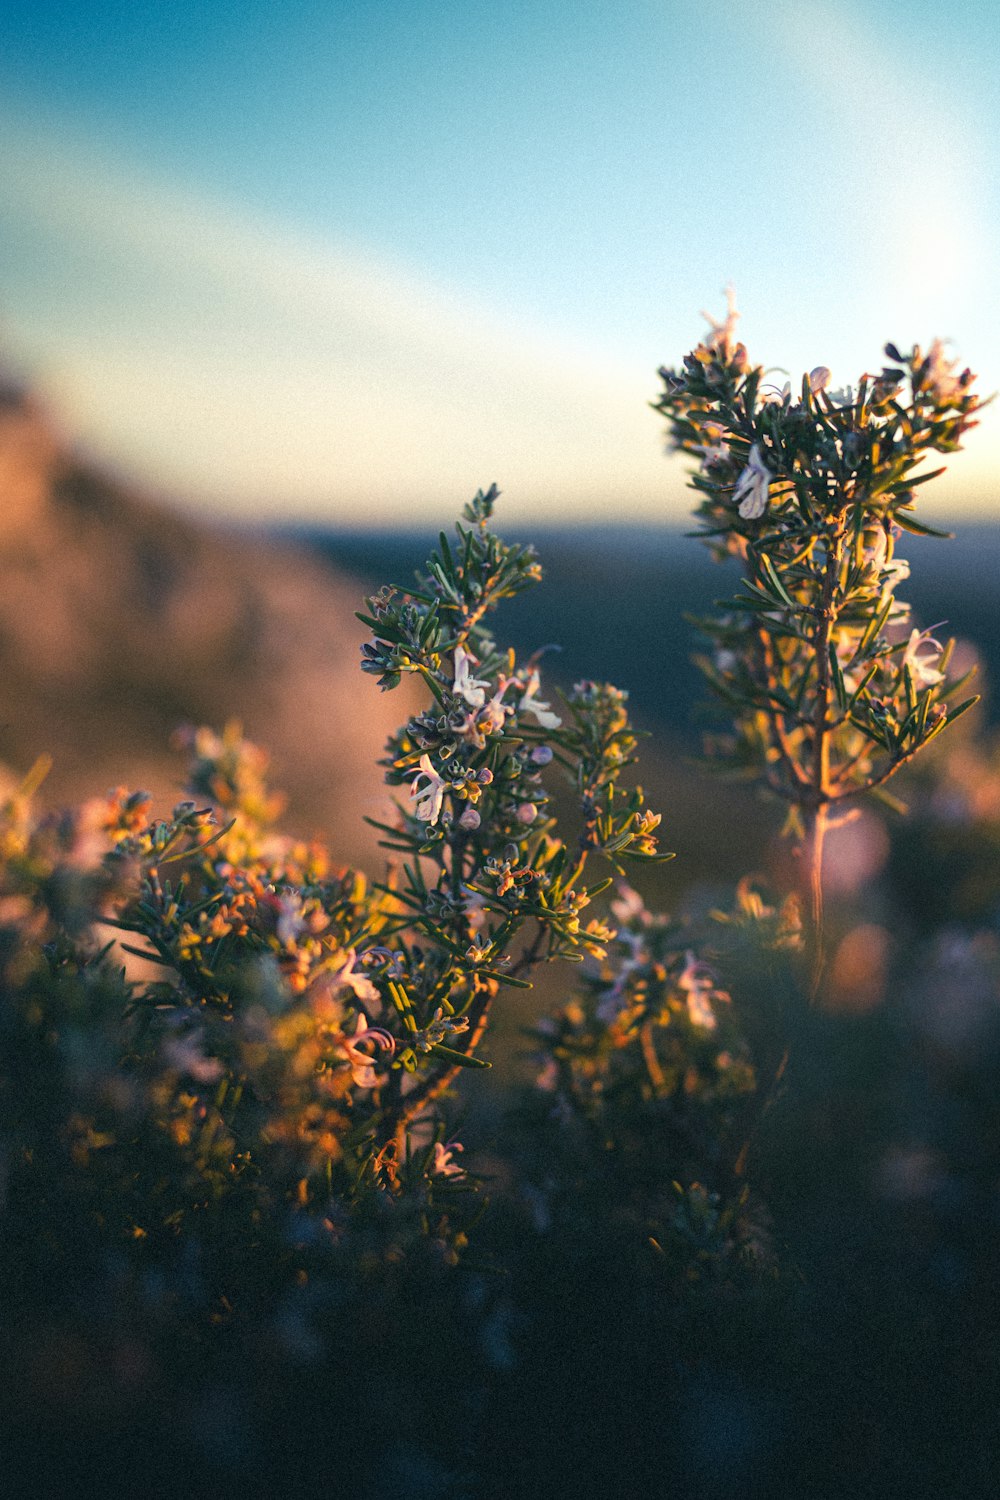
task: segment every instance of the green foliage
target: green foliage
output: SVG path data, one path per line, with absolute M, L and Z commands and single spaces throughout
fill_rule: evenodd
M 929 453 L 955 451 L 981 407 L 969 369 L 957 374 L 937 340 L 926 353 L 916 346 L 906 357 L 887 344 L 888 363 L 876 376 L 862 375 L 855 390 L 829 391 L 829 370 L 815 368 L 797 391 L 772 387 L 735 338 L 736 309 L 675 369 L 662 369 L 663 392 L 654 406 L 667 417 L 672 444 L 701 461 L 690 482 L 699 494 L 700 533 L 717 557 L 735 555 L 746 567 L 741 589 L 716 615 L 698 621 L 713 647 L 700 665 L 735 726 L 733 735 L 714 744 L 734 767 L 754 773 L 792 808 L 792 826 L 801 827 L 800 815 L 878 789 L 976 699 L 959 697 L 966 678 L 947 680 L 951 645 L 941 646 L 929 630 L 904 632 L 910 609 L 894 593 L 910 567 L 894 554 L 901 531 L 934 534 L 912 515 L 916 488 L 942 471 L 915 472 Z
M 369 601 L 376 638 L 365 654 L 391 685 L 402 670 L 418 672 L 430 700 L 391 740 L 385 762 L 389 784 L 407 789 L 384 841 L 397 858 L 379 883 L 333 866 L 325 848 L 289 839 L 276 828 L 282 804 L 266 787 L 266 757 L 233 727 L 184 732 L 192 799 L 157 820 L 144 793 L 119 792 L 54 820 L 32 815 L 29 783 L 6 807 L 0 845 L 6 990 L 2 1135 L 16 1200 L 26 1208 L 57 1193 L 85 1205 L 92 1238 L 143 1264 L 194 1238 L 219 1250 L 219 1298 L 231 1298 L 223 1247 L 267 1247 L 291 1278 L 320 1256 L 393 1260 L 425 1244 L 454 1261 L 479 1210 L 477 1185 L 436 1108 L 461 1071 L 489 1066 L 479 1053 L 490 1008 L 503 986 L 524 986 L 538 961 L 604 954 L 613 929 L 582 915 L 601 883 L 585 883 L 590 859 L 655 858 L 655 816 L 618 784 L 635 747 L 620 692 L 586 682 L 569 697 L 564 721 L 542 697 L 537 661 L 521 667 L 486 634 L 484 614 L 540 577 L 530 549 L 508 546 L 487 530 L 495 491 L 474 500 L 453 550 L 445 538 L 413 590 L 388 590 Z M 550 812 L 549 780 L 570 777 L 582 812 L 569 844 Z M 70 1246 L 53 1224 L 51 1237 L 65 1256 Z

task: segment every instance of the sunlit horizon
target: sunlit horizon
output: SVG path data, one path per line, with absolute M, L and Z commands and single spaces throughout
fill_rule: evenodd
M 238 520 L 392 525 L 434 523 L 495 480 L 515 521 L 678 522 L 687 506 L 682 465 L 664 459 L 661 423 L 647 403 L 657 395 L 657 365 L 679 361 L 735 284 L 750 355 L 792 374 L 824 362 L 841 384 L 878 365 L 882 344 L 946 338 L 988 391 L 1000 383 L 996 234 L 995 55 L 970 26 L 944 25 L 929 6 L 883 5 L 876 17 L 839 0 L 809 7 L 631 3 L 615 25 L 601 7 L 514 6 L 505 24 L 446 0 L 425 7 L 420 29 L 404 14 L 316 16 L 302 0 L 273 20 L 262 7 L 222 7 L 208 19 L 186 5 L 174 31 L 157 24 L 155 8 L 91 4 L 76 11 L 14 4 L 0 26 L 5 147 L 0 168 L 0 324 L 5 362 L 36 388 L 69 439 L 96 461 L 190 509 Z M 1000 470 L 1000 428 L 993 408 L 934 490 L 935 511 L 985 518 Z

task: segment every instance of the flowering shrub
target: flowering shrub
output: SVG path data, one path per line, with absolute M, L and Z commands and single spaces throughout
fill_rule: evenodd
M 928 452 L 955 450 L 980 406 L 969 370 L 957 374 L 937 341 L 926 354 L 885 349 L 893 364 L 845 391 L 829 391 L 829 370 L 813 369 L 796 391 L 771 387 L 735 336 L 736 310 L 731 294 L 728 314 L 676 369 L 661 370 L 664 390 L 655 408 L 667 416 L 672 445 L 699 460 L 691 482 L 699 495 L 700 535 L 718 559 L 738 558 L 745 575 L 735 597 L 698 623 L 712 647 L 699 664 L 732 722 L 732 733 L 712 738 L 711 749 L 738 775 L 755 777 L 787 810 L 785 827 L 799 842 L 800 887 L 770 906 L 748 880 L 741 884 L 735 909 L 698 930 L 649 913 L 639 897 L 625 888 L 613 906 L 619 933 L 581 993 L 536 1031 L 543 1064 L 539 1082 L 565 1124 L 590 1133 L 583 1159 L 611 1151 L 620 1183 L 641 1180 L 644 1208 L 661 1230 L 664 1192 L 698 1195 L 713 1207 L 717 1260 L 754 1241 L 761 1205 L 746 1198 L 748 1154 L 785 1078 L 797 999 L 796 955 L 811 957 L 805 990 L 815 999 L 824 973 L 823 852 L 827 833 L 852 817 L 851 805 L 868 793 L 899 809 L 885 784 L 978 700 L 959 697 L 968 675 L 948 678 L 952 648 L 911 624 L 909 607 L 895 595 L 910 566 L 894 550 L 902 533 L 935 534 L 913 516 L 915 488 L 935 474 L 913 473 Z M 551 1202 L 561 1189 L 550 1166 L 541 1172 Z M 738 1019 L 727 991 L 736 986 Z M 615 1192 L 604 1184 L 605 1209 Z
M 333 867 L 325 848 L 285 838 L 274 827 L 281 805 L 264 784 L 265 757 L 232 727 L 221 737 L 203 728 L 180 737 L 191 758 L 187 800 L 166 819 L 151 819 L 148 797 L 122 792 L 56 819 L 32 819 L 26 789 L 5 808 L 2 879 L 7 985 L 4 1097 L 17 1102 L 2 1126 L 17 1201 L 30 1203 L 42 1172 L 69 1176 L 108 1243 L 144 1261 L 191 1237 L 220 1247 L 266 1223 L 290 1267 L 361 1237 L 370 1255 L 369 1225 L 383 1224 L 381 1254 L 397 1256 L 420 1240 L 452 1260 L 464 1243 L 477 1187 L 434 1107 L 462 1070 L 487 1067 L 479 1053 L 491 1006 L 504 986 L 522 986 L 540 961 L 604 956 L 615 931 L 585 910 L 607 880 L 585 883 L 594 855 L 620 872 L 623 860 L 656 860 L 656 817 L 618 783 L 635 750 L 622 695 L 608 686 L 581 682 L 558 713 L 543 695 L 537 658 L 522 666 L 493 643 L 486 622 L 497 603 L 538 579 L 539 567 L 528 549 L 506 546 L 488 530 L 495 491 L 470 505 L 453 551 L 446 539 L 413 590 L 385 589 L 368 602 L 374 638 L 362 663 L 389 689 L 405 671 L 420 675 L 430 699 L 387 746 L 387 779 L 400 790 L 395 823 L 381 825 L 396 860 L 379 883 Z M 570 776 L 579 807 L 578 825 L 568 840 L 551 814 L 548 782 L 554 773 Z
M 622 691 L 585 679 L 557 699 L 539 652 L 522 661 L 493 638 L 493 610 L 541 577 L 532 549 L 504 544 L 490 528 L 497 491 L 478 495 L 412 585 L 386 586 L 367 601 L 363 666 L 387 690 L 415 677 L 427 698 L 390 739 L 382 762 L 396 811 L 378 826 L 391 860 L 377 881 L 337 866 L 323 846 L 283 835 L 264 755 L 234 727 L 182 731 L 189 799 L 157 818 L 145 793 L 123 791 L 44 817 L 32 807 L 44 761 L 0 808 L 0 1266 L 11 1289 L 0 1348 L 41 1410 L 95 1411 L 89 1387 L 108 1388 L 124 1412 L 189 1421 L 187 1381 L 234 1404 L 245 1434 L 218 1462 L 280 1494 L 291 1482 L 282 1458 L 262 1481 L 258 1420 L 280 1456 L 314 1442 L 315 1493 L 328 1493 L 332 1453 L 340 1486 L 352 1493 L 472 1493 L 497 1442 L 522 1492 L 613 1493 L 623 1403 L 644 1492 L 696 1489 L 706 1440 L 724 1411 L 733 1493 L 748 1492 L 781 1445 L 766 1401 L 796 1400 L 803 1359 L 818 1390 L 859 1385 L 836 1334 L 847 1304 L 878 1334 L 889 1298 L 906 1330 L 949 1328 L 951 1277 L 988 1267 L 963 1219 L 954 1260 L 919 1262 L 925 1244 L 950 1252 L 947 1191 L 967 1193 L 990 1222 L 996 1177 L 986 1151 L 966 1161 L 950 1137 L 949 1073 L 981 1067 L 999 964 L 995 932 L 959 930 L 960 918 L 995 926 L 997 755 L 955 735 L 949 758 L 921 760 L 922 813 L 896 843 L 894 886 L 942 913 L 925 976 L 903 973 L 899 988 L 944 1102 L 925 1112 L 925 1143 L 871 1115 L 916 1092 L 912 1063 L 887 1023 L 832 1027 L 838 977 L 875 932 L 881 944 L 879 985 L 855 984 L 858 1011 L 904 967 L 888 933 L 870 920 L 839 948 L 824 990 L 823 843 L 866 794 L 897 806 L 886 785 L 974 702 L 950 674 L 951 648 L 914 624 L 896 591 L 909 569 L 895 551 L 903 531 L 928 531 L 912 514 L 920 459 L 957 446 L 981 403 L 935 343 L 840 393 L 815 369 L 797 392 L 772 390 L 735 340 L 733 307 L 677 371 L 665 370 L 661 401 L 675 446 L 696 457 L 701 536 L 747 575 L 718 615 L 703 619 L 705 676 L 734 724 L 715 752 L 784 802 L 805 873 L 776 895 L 748 876 L 720 911 L 695 898 L 677 920 L 652 910 L 625 877 L 657 861 L 658 818 L 623 781 L 638 745 Z M 495 1203 L 485 1220 L 474 1133 L 460 1140 L 445 1105 L 461 1073 L 482 1082 L 489 1025 L 505 995 L 551 962 L 576 963 L 576 981 L 530 1029 L 539 1072 L 491 1162 Z M 924 1214 L 912 1239 L 879 1244 L 881 1282 L 832 1271 L 825 1303 L 808 1288 L 806 1271 L 838 1258 L 847 1138 L 879 1200 Z M 973 850 L 976 879 L 949 908 L 934 883 L 948 858 L 967 866 Z M 985 1140 L 995 1127 L 981 1101 L 996 1095 L 984 1072 L 964 1107 Z M 830 1098 L 841 1046 L 859 1073 L 846 1105 Z M 23 1424 L 18 1382 L 7 1380 L 2 1414 Z M 558 1408 L 562 1362 L 580 1384 Z M 824 1491 L 806 1461 L 798 1493 Z M 944 1368 L 966 1368 L 959 1338 Z M 971 994 L 977 1030 L 961 1030 Z
M 814 990 L 822 970 L 822 858 L 826 830 L 859 797 L 869 793 L 895 806 L 885 784 L 977 699 L 956 700 L 967 678 L 947 678 L 952 646 L 909 624 L 909 608 L 895 596 L 910 567 L 895 551 L 901 532 L 936 535 L 913 515 L 916 488 L 942 471 L 914 472 L 930 452 L 954 452 L 981 407 L 969 369 L 957 373 L 937 340 L 926 353 L 916 346 L 905 357 L 890 343 L 885 352 L 891 363 L 845 390 L 831 391 L 826 367 L 815 368 L 797 389 L 771 387 L 735 336 L 737 313 L 730 295 L 729 314 L 679 367 L 660 370 L 664 389 L 655 407 L 667 417 L 672 446 L 700 460 L 691 482 L 700 495 L 700 534 L 717 557 L 738 557 L 745 571 L 740 590 L 720 613 L 699 622 L 712 647 L 700 664 L 734 728 L 713 747 L 733 768 L 756 775 L 788 808 L 787 827 L 802 840 L 814 954 Z

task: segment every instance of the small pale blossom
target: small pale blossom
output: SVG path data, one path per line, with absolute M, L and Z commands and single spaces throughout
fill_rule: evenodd
M 475 808 L 471 807 L 466 807 L 459 818 L 458 823 L 459 827 L 466 831 L 474 831 L 480 827 L 481 823 L 481 816 Z
M 503 729 L 506 719 L 514 710 L 503 702 L 503 698 L 509 684 L 509 679 L 500 677 L 495 694 L 487 701 L 478 717 L 480 728 L 487 733 L 500 733 Z
M 462 646 L 456 646 L 454 654 L 454 680 L 453 691 L 474 709 L 482 709 L 486 701 L 486 691 L 491 685 L 488 681 L 477 679 L 471 675 L 470 668 L 475 659 L 467 653 Z
M 831 378 L 831 371 L 826 366 L 816 366 L 809 374 L 808 379 L 811 392 L 815 394 L 825 390 Z
M 649 914 L 639 893 L 624 881 L 619 881 L 617 887 L 617 894 L 610 904 L 611 910 L 620 923 L 624 924 L 634 920 L 640 921 L 645 925 Z
M 431 1175 L 452 1178 L 465 1175 L 465 1169 L 453 1159 L 453 1153 L 463 1151 L 463 1146 L 456 1140 L 445 1145 L 440 1142 L 435 1142 L 432 1161 L 430 1169 Z
M 518 706 L 520 712 L 532 714 L 540 727 L 544 729 L 558 729 L 562 722 L 561 718 L 552 711 L 548 702 L 538 700 L 536 696 L 540 689 L 540 675 L 537 668 L 532 668 L 529 672 L 525 689 Z
M 734 491 L 733 498 L 738 505 L 740 516 L 744 519 L 759 519 L 767 508 L 770 482 L 773 476 L 763 460 L 759 444 L 754 443 L 750 450 L 747 464 L 738 478 Z
M 558 1065 L 555 1059 L 551 1058 L 544 1063 L 543 1067 L 536 1080 L 535 1085 L 541 1091 L 552 1093 L 557 1090 L 559 1079 L 559 1072 Z
M 414 814 L 418 820 L 433 825 L 437 822 L 442 810 L 444 793 L 448 784 L 434 769 L 428 754 L 424 752 L 419 759 L 419 770 L 410 787 L 410 798 Z
M 282 946 L 292 947 L 305 928 L 305 920 L 303 914 L 303 901 L 300 893 L 293 891 L 286 891 L 277 900 L 277 911 L 276 934 Z
M 944 681 L 945 673 L 934 664 L 940 657 L 943 647 L 933 636 L 931 630 L 919 631 L 913 628 L 903 655 L 902 664 L 910 669 L 917 687 L 938 685 Z
M 217 1058 L 206 1056 L 202 1049 L 204 1034 L 201 1030 L 169 1038 L 163 1043 L 163 1052 L 168 1064 L 178 1072 L 204 1084 L 216 1082 L 222 1077 L 224 1070 L 222 1062 Z
M 510 681 L 501 677 L 494 695 L 479 708 L 473 709 L 453 723 L 454 732 L 471 743 L 474 748 L 484 749 L 488 735 L 501 733 L 507 718 L 514 710 L 502 701 Z
M 357 1017 L 354 1036 L 340 1038 L 339 1044 L 346 1057 L 351 1070 L 352 1080 L 357 1088 L 371 1089 L 377 1086 L 379 1079 L 373 1065 L 373 1058 L 371 1054 L 362 1050 L 362 1044 L 368 1043 L 391 1055 L 395 1050 L 395 1039 L 382 1027 L 369 1027 L 365 1016 L 359 1012 Z
M 890 534 L 879 527 L 874 540 L 864 548 L 865 563 L 877 575 L 883 587 L 893 589 L 902 581 L 910 577 L 910 564 L 906 559 L 889 556 Z M 893 527 L 893 533 L 898 532 L 899 528 Z
M 365 973 L 356 971 L 356 965 L 359 960 L 353 948 L 346 953 L 343 960 L 337 968 L 328 972 L 326 979 L 331 988 L 349 987 L 357 999 L 372 1004 L 380 1001 L 379 991 Z
M 689 949 L 685 955 L 685 965 L 677 980 L 678 987 L 685 992 L 688 1015 L 692 1025 L 704 1030 L 714 1030 L 717 1026 L 717 1020 L 711 1002 L 716 993 L 713 974 L 706 964 L 696 959 L 694 954 Z

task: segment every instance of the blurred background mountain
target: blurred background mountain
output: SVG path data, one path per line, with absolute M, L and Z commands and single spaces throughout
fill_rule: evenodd
M 172 733 L 183 723 L 222 725 L 234 716 L 273 755 L 273 779 L 289 796 L 289 825 L 298 831 L 335 833 L 338 854 L 353 861 L 369 856 L 373 845 L 361 815 L 384 813 L 384 790 L 375 760 L 401 711 L 400 698 L 388 699 L 359 670 L 361 588 L 355 580 L 285 542 L 190 521 L 72 456 L 50 418 L 23 391 L 8 385 L 0 393 L 0 666 L 3 682 L 0 757 L 17 777 L 44 751 L 55 761 L 43 796 L 55 805 L 124 783 L 151 791 L 163 806 L 177 800 L 182 763 L 169 747 Z

